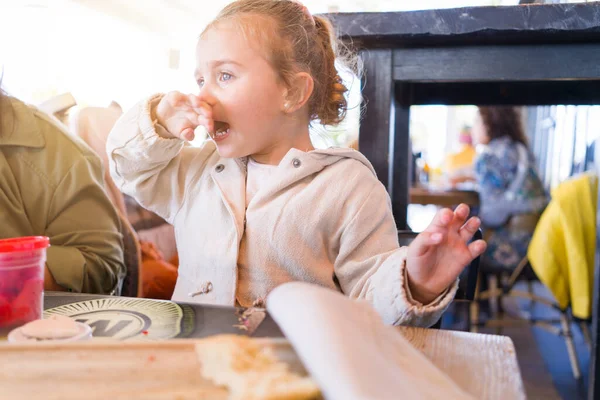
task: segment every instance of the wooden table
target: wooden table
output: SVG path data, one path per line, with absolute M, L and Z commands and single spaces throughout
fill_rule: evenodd
M 451 207 L 463 203 L 472 206 L 479 206 L 479 196 L 478 192 L 470 190 L 446 189 L 435 189 L 424 187 L 411 187 L 409 192 L 410 198 L 410 204 L 420 204 L 425 205 L 432 204 L 447 207 Z
M 193 339 L 223 333 L 237 333 L 259 338 L 280 339 L 284 336 L 268 313 L 256 329 L 250 332 L 236 328 L 240 314 L 239 309 L 199 305 L 178 304 L 164 301 L 107 296 L 50 292 L 46 295 L 45 308 L 47 313 L 60 313 L 90 324 L 93 328 L 96 339 L 103 343 L 109 338 L 125 340 L 146 341 L 180 338 Z M 409 327 L 398 327 L 399 332 L 466 391 L 473 394 L 477 399 L 525 399 L 524 391 L 514 346 L 510 338 L 501 336 Z
M 241 309 L 200 305 L 179 304 L 166 301 L 109 296 L 48 292 L 45 298 L 45 308 L 47 315 L 58 313 L 83 321 L 93 327 L 95 338 L 100 343 L 110 343 L 110 339 L 119 339 L 118 343 L 133 341 L 155 341 L 159 343 L 172 339 L 194 339 L 222 333 L 234 333 L 269 339 L 283 339 L 283 334 L 268 313 L 259 322 L 259 326 L 251 331 L 240 330 L 237 326 L 240 321 Z M 409 327 L 398 327 L 399 332 L 421 351 L 438 367 L 452 378 L 459 386 L 479 399 L 525 399 L 524 391 L 513 343 L 509 337 L 501 336 Z
M 505 336 L 472 333 L 407 327 L 399 327 L 400 331 L 415 347 L 421 351 L 438 367 L 454 380 L 459 386 L 479 399 L 526 399 L 515 350 L 512 340 Z
M 194 339 L 151 342 L 147 341 L 125 342 L 99 339 L 95 342 L 71 344 L 67 347 L 56 345 L 28 346 L 0 345 L 0 364 L 4 365 L 0 380 L 3 392 L 11 398 L 46 399 L 50 392 L 56 399 L 79 399 L 82 391 L 90 398 L 126 399 L 139 397 L 157 399 L 195 399 L 199 398 L 226 399 L 227 393 L 199 377 L 200 366 L 194 351 Z M 526 399 L 513 345 L 509 337 L 402 327 L 398 331 L 463 389 L 477 399 Z M 292 349 L 283 339 L 260 339 L 274 346 L 277 354 L 299 372 L 303 369 Z

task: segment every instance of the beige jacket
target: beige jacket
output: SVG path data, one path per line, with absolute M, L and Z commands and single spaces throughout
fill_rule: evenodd
M 245 210 L 245 159 L 228 159 L 220 157 L 213 142 L 208 140 L 199 148 L 194 148 L 177 139 L 163 139 L 155 129 L 164 129 L 152 122 L 150 111 L 161 98 L 156 96 L 138 104 L 118 121 L 109 137 L 107 146 L 113 178 L 119 188 L 175 226 L 180 261 L 179 276 L 173 297 L 175 301 L 234 305 L 236 300 L 238 254 L 242 236 L 246 235 L 248 262 L 254 273 L 251 282 L 256 298 L 264 298 L 275 287 L 288 281 L 305 281 L 341 291 L 350 297 L 369 301 L 388 324 L 409 324 L 427 326 L 435 323 L 454 295 L 457 286 L 426 307 L 411 300 L 405 286 L 405 265 L 406 249 L 399 247 L 389 196 L 366 158 L 358 152 L 350 149 L 330 149 L 307 152 L 291 149 L 280 163 L 272 182 L 260 189 Z
M 42 112 L 15 99 L 4 96 L 0 109 L 0 238 L 36 235 L 44 235 L 50 238 L 51 247 L 47 251 L 47 266 L 57 283 L 70 291 L 107 294 L 118 291 L 125 272 L 123 257 L 123 246 L 118 215 L 103 189 L 103 172 L 100 160 L 87 146 L 64 130 L 57 122 Z

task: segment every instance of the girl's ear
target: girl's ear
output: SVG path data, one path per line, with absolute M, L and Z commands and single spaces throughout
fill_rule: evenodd
M 283 111 L 286 113 L 292 113 L 303 107 L 308 101 L 314 90 L 314 81 L 311 75 L 305 72 L 300 72 L 295 75 L 287 92 L 283 106 Z

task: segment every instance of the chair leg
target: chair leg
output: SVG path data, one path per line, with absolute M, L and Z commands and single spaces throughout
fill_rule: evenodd
M 571 365 L 574 378 L 578 381 L 581 377 L 581 372 L 574 343 L 572 333 L 570 327 L 570 320 L 565 312 L 561 312 L 560 319 L 563 332 Z
M 497 297 L 498 310 L 497 311 L 497 318 L 499 321 L 503 321 L 505 316 L 504 308 L 503 303 L 503 296 L 501 295 Z M 503 326 L 501 322 L 497 327 L 496 330 L 496 334 L 498 335 L 502 335 L 503 333 Z
M 499 293 L 498 288 L 501 283 L 502 277 L 495 275 L 491 275 L 488 279 L 488 289 L 489 293 L 495 293 L 489 298 L 490 304 L 490 308 L 491 314 L 490 318 L 495 321 L 499 321 L 503 320 L 504 316 L 504 311 L 502 305 L 502 293 L 498 294 Z M 496 327 L 495 332 L 497 335 L 501 335 L 503 331 L 502 323 L 499 323 Z
M 477 333 L 479 326 L 479 301 L 480 283 L 481 277 L 478 273 L 476 284 L 475 292 L 473 301 L 470 302 L 469 307 L 468 330 L 473 333 Z
M 490 306 L 490 314 L 491 312 L 490 319 L 498 319 L 498 300 L 500 296 L 497 294 L 498 284 L 498 277 L 492 273 L 488 278 L 488 292 L 491 294 L 495 294 L 490 296 L 489 300 Z
M 529 280 L 526 281 L 527 285 L 527 290 L 529 294 L 532 298 L 530 299 L 529 306 L 529 310 L 531 313 L 535 304 L 535 300 L 533 299 L 534 291 L 533 285 L 533 281 Z
M 470 303 L 469 312 L 470 310 L 470 332 L 474 333 L 478 333 L 479 329 L 479 304 L 477 300 L 475 300 Z
M 591 351 L 592 346 L 591 333 L 589 329 L 588 324 L 584 321 L 580 321 L 578 324 L 580 328 L 581 329 L 585 344 L 588 349 L 588 351 Z

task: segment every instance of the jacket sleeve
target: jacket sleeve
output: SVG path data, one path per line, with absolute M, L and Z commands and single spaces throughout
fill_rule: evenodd
M 449 289 L 428 305 L 423 305 L 413 300 L 407 285 L 406 266 L 407 247 L 399 247 L 396 225 L 393 218 L 389 196 L 380 182 L 376 181 L 366 198 L 351 214 L 351 220 L 344 226 L 340 241 L 340 249 L 334 265 L 335 274 L 343 292 L 352 298 L 369 301 L 387 324 L 420 326 L 427 327 L 435 324 L 454 297 L 458 286 L 458 281 Z
M 102 187 L 103 181 L 102 167 L 99 159 L 90 157 L 81 157 L 74 164 L 60 182 L 56 188 L 50 204 L 46 230 L 46 234 L 50 239 L 51 246 L 47 252 L 47 265 L 56 282 L 61 286 L 73 292 L 79 292 L 107 294 L 114 290 L 125 274 L 119 217 Z
M 156 95 L 139 103 L 119 119 L 113 128 L 107 140 L 107 146 L 111 175 L 119 190 L 135 198 L 139 204 L 154 212 L 172 224 L 183 203 L 186 188 L 190 182 L 204 167 L 209 157 L 214 151 L 214 147 L 205 146 L 198 148 L 187 145 L 181 139 L 168 139 L 161 136 L 157 130 L 165 130 L 152 119 L 151 112 L 163 96 Z M 194 164 L 194 172 L 190 171 L 190 164 Z

